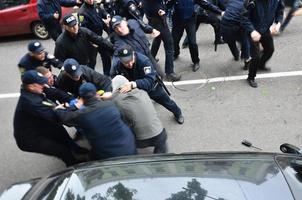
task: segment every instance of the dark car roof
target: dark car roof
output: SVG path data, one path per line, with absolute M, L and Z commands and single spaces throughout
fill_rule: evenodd
M 229 153 L 175 154 L 165 155 L 139 156 L 114 159 L 108 160 L 104 162 L 94 162 L 87 165 L 83 165 L 77 166 L 71 176 L 62 198 L 72 195 L 87 199 L 97 198 L 104 199 L 108 196 L 121 195 L 129 195 L 135 199 L 183 199 L 195 196 L 199 199 L 205 199 L 260 200 L 264 199 L 285 200 L 289 200 L 294 199 L 291 191 L 275 159 L 278 154 L 266 153 L 249 153 L 231 152 Z
M 58 174 L 54 174 L 43 179 L 30 190 L 26 195 L 24 199 L 91 199 L 98 200 L 121 199 L 148 199 L 152 200 L 197 199 L 206 200 L 210 199 L 227 200 L 283 200 L 302 199 L 301 188 L 302 187 L 300 175 L 290 166 L 291 160 L 300 159 L 302 158 L 291 154 L 259 153 L 251 152 L 232 152 L 226 153 L 206 152 L 204 153 L 150 155 L 123 157 L 102 161 L 98 161 L 82 164 L 69 168 Z

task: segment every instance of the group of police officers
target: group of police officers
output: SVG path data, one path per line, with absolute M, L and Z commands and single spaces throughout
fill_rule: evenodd
M 177 81 L 181 79 L 180 75 L 174 71 L 174 62 L 180 55 L 179 43 L 185 29 L 187 34 L 183 48 L 189 48 L 194 72 L 200 69 L 200 62 L 196 37 L 196 32 L 201 22 L 209 23 L 213 26 L 215 34 L 214 45 L 227 43 L 235 60 L 244 59 L 244 69 L 249 70 L 247 81 L 251 87 L 257 87 L 255 80 L 257 70 L 269 70 L 265 63 L 271 58 L 274 51 L 273 36 L 279 33 L 283 18 L 284 6 L 282 0 L 231 0 L 212 2 L 205 0 L 107 0 L 99 2 L 91 0 L 38 0 L 38 14 L 55 42 L 54 56 L 48 53 L 39 41 L 33 41 L 28 44 L 28 52 L 20 61 L 18 65 L 21 73 L 22 85 L 20 98 L 16 109 L 14 121 L 14 134 L 19 148 L 25 151 L 41 153 L 58 157 L 68 165 L 84 161 L 78 154 L 87 154 L 88 150 L 79 146 L 70 138 L 63 125 L 74 126 L 77 130 L 77 134 L 83 134 L 88 140 L 91 146 L 90 159 L 99 159 L 124 155 L 131 155 L 136 153 L 136 147 L 155 146 L 154 153 L 162 153 L 167 151 L 166 142 L 167 136 L 156 115 L 152 109 L 147 110 L 141 106 L 141 116 L 151 116 L 144 118 L 139 117 L 134 106 L 145 104 L 151 107 L 150 98 L 173 113 L 176 123 L 184 124 L 184 119 L 181 109 L 169 96 L 169 92 L 163 83 L 162 78 L 172 81 Z M 156 56 L 162 39 L 165 52 L 165 65 L 163 73 L 158 63 Z M 76 6 L 80 6 L 76 16 L 72 14 L 62 15 L 61 6 Z M 103 73 L 95 72 L 96 60 L 98 52 L 101 56 L 103 67 Z M 120 75 L 126 80 L 116 88 L 112 88 L 119 79 L 114 79 Z M 52 74 L 52 66 L 61 70 L 58 77 Z M 114 93 L 124 94 L 123 98 L 117 98 L 120 102 L 114 101 Z M 151 48 L 146 33 L 154 38 Z M 126 107 L 133 108 L 119 114 Z M 144 14 L 148 21 L 148 25 L 143 19 Z M 104 31 L 108 34 L 107 39 L 103 35 Z M 126 118 L 127 113 L 134 113 Z M 240 44 L 240 51 L 236 43 Z M 117 109 L 117 105 L 124 106 Z

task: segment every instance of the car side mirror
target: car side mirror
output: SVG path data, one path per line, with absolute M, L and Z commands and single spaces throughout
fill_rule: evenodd
M 302 155 L 301 149 L 293 145 L 287 143 L 283 143 L 285 144 L 280 145 L 280 150 L 284 153 L 295 154 Z

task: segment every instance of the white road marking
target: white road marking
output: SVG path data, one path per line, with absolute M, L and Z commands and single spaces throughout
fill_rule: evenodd
M 7 94 L 0 94 L 0 99 L 11 98 L 15 98 L 20 96 L 20 93 L 9 93 Z
M 223 82 L 230 81 L 243 80 L 247 78 L 247 75 L 239 75 L 241 76 L 236 76 L 218 77 L 214 78 L 204 79 L 191 80 L 174 82 L 173 85 L 177 86 L 186 85 L 190 85 L 206 83 Z M 257 74 L 257 78 L 255 79 L 275 78 L 280 77 L 301 76 L 302 76 L 302 71 L 292 71 L 290 72 L 279 72 L 273 73 Z M 0 94 L 0 99 L 11 98 L 16 98 L 20 96 L 20 93 L 9 93 L 7 94 Z M 163 82 L 168 86 L 172 86 L 172 82 Z
M 177 86 L 184 85 L 189 85 L 206 83 L 223 82 L 227 81 L 244 80 L 247 78 L 247 75 L 241 75 L 239 76 L 234 76 L 220 77 L 205 79 L 190 80 L 184 81 L 173 82 L 173 85 Z M 257 79 L 274 78 L 281 77 L 300 76 L 302 75 L 302 71 L 292 71 L 290 72 L 279 72 L 273 73 L 257 74 L 256 80 Z M 172 86 L 172 82 L 164 82 L 166 86 L 167 85 Z

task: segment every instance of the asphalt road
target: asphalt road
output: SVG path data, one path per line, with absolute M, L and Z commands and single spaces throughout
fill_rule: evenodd
M 210 25 L 203 25 L 198 32 L 198 43 L 200 52 L 201 68 L 198 72 L 192 72 L 190 65 L 190 58 L 188 49 L 181 50 L 180 58 L 175 62 L 176 71 L 182 74 L 183 81 L 206 79 L 206 83 L 196 83 L 181 82 L 176 87 L 169 86 L 172 96 L 182 109 L 186 122 L 182 125 L 178 125 L 173 119 L 172 114 L 160 106 L 156 105 L 160 117 L 168 132 L 168 139 L 169 151 L 175 153 L 201 151 L 252 151 L 240 145 L 241 139 L 248 139 L 264 151 L 279 152 L 279 145 L 285 142 L 291 143 L 302 147 L 301 125 L 302 117 L 301 112 L 302 108 L 301 101 L 302 96 L 301 63 L 302 48 L 301 31 L 302 17 L 295 17 L 283 35 L 275 38 L 275 52 L 268 65 L 273 68 L 268 78 L 261 76 L 257 81 L 260 86 L 256 89 L 249 87 L 245 80 L 247 72 L 242 70 L 242 63 L 233 61 L 230 53 L 226 45 L 219 45 L 218 52 L 214 52 L 213 39 L 213 31 Z M 17 66 L 19 59 L 25 54 L 27 43 L 33 38 L 29 37 L 0 38 L 0 113 L 1 118 L 0 141 L 1 162 L 0 167 L 0 191 L 12 183 L 52 173 L 64 168 L 64 164 L 57 159 L 39 154 L 23 152 L 17 148 L 13 136 L 13 129 L 12 125 L 14 112 L 18 98 L 14 97 L 8 98 L 2 98 L 2 94 L 19 93 L 20 78 Z M 42 42 L 49 52 L 53 51 L 54 43 L 50 39 Z M 162 48 L 158 56 L 163 65 L 164 54 Z M 277 72 L 293 72 L 292 76 Z M 227 77 L 219 79 L 213 79 L 217 77 Z M 231 77 L 237 80 L 227 80 Z M 96 69 L 100 72 L 100 66 Z M 101 65 L 100 59 L 97 64 Z

